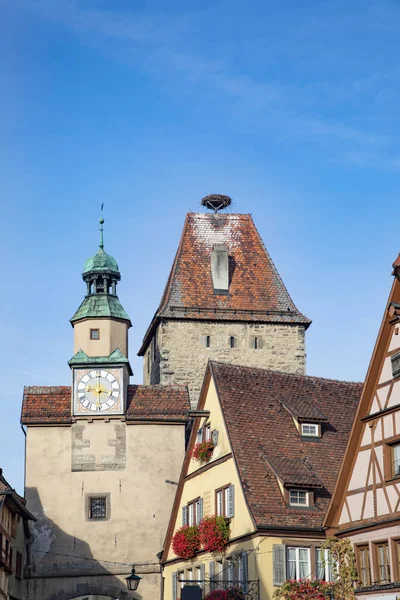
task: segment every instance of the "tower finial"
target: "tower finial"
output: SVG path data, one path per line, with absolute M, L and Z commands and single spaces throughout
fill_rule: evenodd
M 99 219 L 100 227 L 100 242 L 99 247 L 102 251 L 104 249 L 103 232 L 103 226 L 104 222 L 103 213 L 104 202 L 101 206 L 101 218 Z

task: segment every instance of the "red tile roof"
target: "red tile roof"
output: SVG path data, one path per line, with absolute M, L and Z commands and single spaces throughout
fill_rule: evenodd
M 250 215 L 246 214 L 210 214 L 188 213 L 178 249 L 160 305 L 146 334 L 139 355 L 143 354 L 151 337 L 153 330 L 160 318 L 265 322 L 301 324 L 307 326 L 312 322 L 298 311 L 291 298 L 267 251 Z M 214 294 L 211 270 L 211 256 L 213 248 L 216 244 L 225 244 L 228 250 L 229 260 L 229 295 Z
M 362 388 L 362 384 L 230 365 L 211 361 L 211 367 L 221 403 L 234 454 L 246 497 L 257 526 L 290 526 L 321 527 L 333 491 L 356 411 Z M 322 423 L 322 438 L 318 441 L 302 441 L 292 418 L 282 404 L 289 399 L 308 398 L 328 419 L 328 423 Z M 314 488 L 321 484 L 321 489 L 315 489 L 315 510 L 305 510 L 286 506 L 275 475 L 279 475 L 288 485 L 309 485 Z
M 128 393 L 126 417 L 127 421 L 144 420 L 156 421 L 163 420 L 186 421 L 186 414 L 190 406 L 187 388 L 183 386 L 156 386 L 128 385 Z M 22 407 L 21 422 L 26 425 L 53 423 L 58 424 L 72 424 L 71 407 L 71 387 L 60 386 L 58 387 L 25 387 Z
M 3 471 L 0 467 L 0 509 L 3 504 L 8 502 L 12 504 L 15 510 L 26 520 L 31 520 L 36 521 L 36 519 L 29 511 L 26 507 L 26 500 L 22 497 L 13 489 L 3 475 Z

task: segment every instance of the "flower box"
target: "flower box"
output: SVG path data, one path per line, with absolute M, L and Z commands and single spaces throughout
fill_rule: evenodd
M 205 442 L 201 442 L 195 445 L 193 450 L 192 455 L 193 460 L 198 461 L 205 463 L 208 463 L 211 459 L 214 448 L 214 444 L 210 441 Z
M 199 526 L 200 543 L 203 549 L 208 552 L 218 555 L 225 554 L 226 550 L 226 546 L 229 540 L 230 532 L 230 527 L 225 517 L 221 516 L 204 517 Z
M 199 527 L 195 526 L 185 525 L 178 529 L 172 539 L 172 548 L 175 555 L 184 560 L 192 560 L 200 550 L 201 546 L 199 531 Z

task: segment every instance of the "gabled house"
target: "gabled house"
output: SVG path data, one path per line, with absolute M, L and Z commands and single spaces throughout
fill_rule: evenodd
M 281 585 L 288 578 L 311 578 L 330 579 L 321 550 L 325 537 L 323 522 L 335 484 L 355 414 L 362 387 L 360 383 L 350 383 L 209 361 L 197 410 L 191 412 L 195 419 L 180 479 L 163 551 L 164 600 L 179 600 L 183 586 L 196 580 L 203 589 L 203 598 L 210 590 L 239 586 L 250 598 L 271 599 L 275 586 Z M 223 516 L 230 527 L 230 536 L 223 555 L 218 557 L 201 548 L 189 562 L 173 553 L 175 535 L 182 525 L 195 525 L 211 515 Z M 194 460 L 193 453 L 203 441 L 210 442 L 212 456 L 208 463 Z
M 0 468 L 0 599 L 9 600 L 19 600 L 23 598 L 22 582 L 26 565 L 26 539 L 30 537 L 29 524 L 30 521 L 36 520 L 26 507 L 25 499 L 20 496 L 10 485 L 4 477 Z
M 354 545 L 359 579 L 356 593 L 359 598 L 395 600 L 400 594 L 400 255 L 393 265 L 394 280 L 368 370 L 358 410 L 333 498 L 325 522 L 329 533 L 349 538 Z

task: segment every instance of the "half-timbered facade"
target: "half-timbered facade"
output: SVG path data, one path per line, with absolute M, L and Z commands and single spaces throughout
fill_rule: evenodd
M 272 600 L 274 588 L 289 579 L 332 579 L 321 548 L 325 540 L 323 521 L 336 480 L 363 385 L 306 376 L 232 365 L 211 361 L 208 367 L 182 472 L 166 539 L 163 556 L 164 600 L 182 600 L 181 588 L 197 581 L 203 590 L 203 599 L 209 591 L 240 586 L 249 600 Z M 205 517 L 226 517 L 230 527 L 230 537 L 224 554 L 217 557 L 202 547 L 191 561 L 187 561 L 174 552 L 174 536 L 181 527 L 199 525 Z M 195 460 L 197 444 L 208 441 L 212 443 L 212 456 L 208 462 Z
M 395 600 L 400 593 L 400 278 L 400 257 L 394 262 L 394 280 L 368 371 L 359 407 L 335 492 L 325 523 L 330 533 L 350 538 L 354 545 L 358 571 L 357 594 L 360 598 Z

